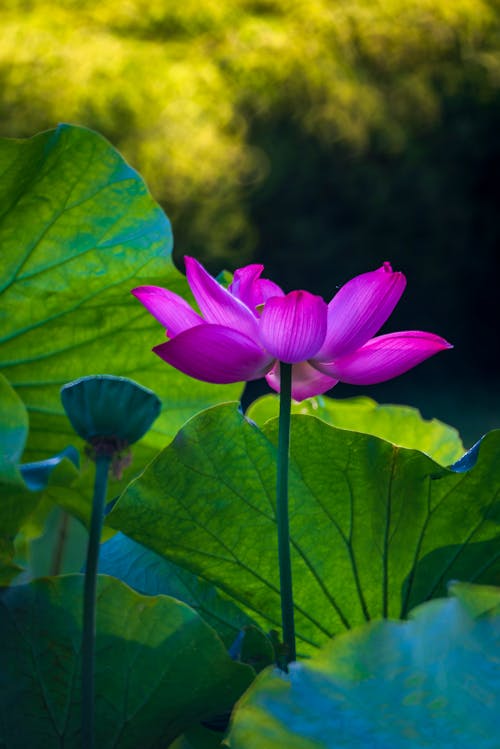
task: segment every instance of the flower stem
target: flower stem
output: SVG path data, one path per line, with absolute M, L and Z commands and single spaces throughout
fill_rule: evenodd
M 278 544 L 283 641 L 287 652 L 286 659 L 288 663 L 296 659 L 294 616 L 289 530 L 288 493 L 291 398 L 292 365 L 280 362 L 280 401 L 279 424 L 277 482 L 277 510 Z
M 82 647 L 82 749 L 94 749 L 95 744 L 94 725 L 95 701 L 95 645 L 96 623 L 96 587 L 99 551 L 105 504 L 109 468 L 111 459 L 109 455 L 97 455 L 96 460 L 96 469 L 94 487 L 94 492 L 90 526 L 84 584 Z

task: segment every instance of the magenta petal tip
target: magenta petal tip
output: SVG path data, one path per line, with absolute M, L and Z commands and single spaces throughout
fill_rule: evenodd
M 435 354 L 454 347 L 450 343 L 441 337 L 434 334 L 421 331 L 401 331 L 373 338 L 354 352 L 331 362 L 319 362 L 315 364 L 319 370 L 346 383 L 356 385 L 369 385 L 379 383 L 403 374 Z

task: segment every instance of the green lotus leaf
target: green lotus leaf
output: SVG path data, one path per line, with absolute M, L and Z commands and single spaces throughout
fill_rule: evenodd
M 242 629 L 252 624 L 253 620 L 238 607 L 233 601 L 222 595 L 216 588 L 187 570 L 174 564 L 163 557 L 129 538 L 121 533 L 117 533 L 101 546 L 99 561 L 99 572 L 118 578 L 142 594 L 151 595 L 163 594 L 171 596 L 188 604 L 206 621 L 215 629 L 228 648 L 233 643 Z
M 154 426 L 134 449 L 132 465 L 110 489 L 117 494 L 194 413 L 212 404 L 239 396 L 241 385 L 216 386 L 192 380 L 163 363 L 150 349 L 164 339 L 165 331 L 129 293 L 133 287 L 144 284 L 162 285 L 185 297 L 190 297 L 188 285 L 171 260 L 172 236 L 168 219 L 151 197 L 142 179 L 100 135 L 81 127 L 63 125 L 26 140 L 0 139 L 0 243 L 2 247 L 2 270 L 0 276 L 0 368 L 28 409 L 30 428 L 24 459 L 28 462 L 47 459 L 74 441 L 74 434 L 60 402 L 60 387 L 77 378 L 102 372 L 131 378 L 157 393 L 164 407 Z M 53 492 L 50 497 L 81 517 L 87 518 L 93 479 L 93 468 L 83 459 L 81 477 L 64 493 Z
M 456 429 L 435 419 L 427 420 L 423 418 L 418 410 L 412 407 L 397 405 L 380 405 L 370 398 L 363 396 L 344 399 L 336 399 L 325 396 L 319 396 L 300 403 L 292 402 L 292 413 L 315 416 L 334 426 L 380 437 L 402 447 L 416 449 L 427 454 L 437 462 L 445 466 L 451 465 L 463 455 L 465 449 Z M 261 426 L 268 420 L 277 416 L 279 408 L 279 397 L 271 394 L 262 397 L 252 403 L 246 415 Z
M 25 406 L 20 398 L 0 372 L 0 407 L 1 411 L 0 434 L 0 483 L 14 486 L 23 487 L 24 483 L 19 467 L 26 442 L 28 433 L 28 416 Z
M 290 526 L 298 655 L 311 653 L 333 635 L 379 617 L 403 618 L 420 602 L 437 597 L 451 579 L 494 584 L 500 577 L 498 547 L 500 536 L 500 432 L 493 432 L 484 437 L 475 466 L 462 474 L 442 467 L 419 451 L 402 448 L 374 436 L 339 429 L 311 416 L 292 416 L 290 470 Z M 281 628 L 275 498 L 277 420 L 268 421 L 263 432 L 239 413 L 235 404 L 226 404 L 211 408 L 193 418 L 123 494 L 107 519 L 110 525 L 216 587 L 236 602 L 264 631 Z
M 14 538 L 23 525 L 40 504 L 41 492 L 50 482 L 52 486 L 65 486 L 75 480 L 77 475 L 78 455 L 75 449 L 70 446 L 65 448 L 58 454 L 44 460 L 21 464 L 28 432 L 28 416 L 24 404 L 5 378 L 0 373 L 0 498 L 0 585 L 6 585 L 21 569 L 13 560 L 15 555 Z
M 169 749 L 221 749 L 224 736 L 224 731 L 215 731 L 201 725 L 192 728 L 180 737 L 167 748 Z
M 238 703 L 227 743 L 233 749 L 355 749 L 368 746 L 372 749 L 422 749 L 432 746 L 442 749 L 495 749 L 498 745 L 498 718 L 500 687 L 498 660 L 500 640 L 500 590 L 469 586 L 463 592 L 455 585 L 456 598 L 425 603 L 413 612 L 409 622 L 382 621 L 370 624 L 338 637 L 322 649 L 318 656 L 305 663 L 293 663 L 287 676 L 267 669 Z
M 77 450 L 73 446 L 69 446 L 56 455 L 48 459 L 22 464 L 18 467 L 28 489 L 32 491 L 41 491 L 47 487 L 51 476 L 57 470 L 58 484 L 64 486 L 73 480 L 79 467 L 79 455 Z M 60 467 L 67 470 L 61 471 Z
M 99 575 L 97 597 L 96 679 L 96 746 L 100 749 L 150 749 L 167 745 L 192 725 L 230 708 L 252 681 L 253 669 L 231 660 L 216 633 L 188 606 L 166 596 L 141 596 L 119 581 Z M 0 703 L 2 707 L 0 726 L 0 744 L 11 749 L 30 747 L 81 749 L 80 722 L 80 654 L 83 578 L 80 574 L 56 578 L 45 578 L 8 589 L 0 599 L 0 637 L 4 646 L 0 652 Z

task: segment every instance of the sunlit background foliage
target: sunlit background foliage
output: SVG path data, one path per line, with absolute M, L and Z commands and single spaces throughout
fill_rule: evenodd
M 461 427 L 471 440 L 500 422 L 497 331 L 500 169 L 500 2 L 493 0 L 316 0 L 289 2 L 274 0 L 3 0 L 0 12 L 0 135 L 23 137 L 65 121 L 86 125 L 104 134 L 142 174 L 173 222 L 178 263 L 187 252 L 206 262 L 213 272 L 255 260 L 265 262 L 269 273 L 286 287 L 304 287 L 328 297 L 341 282 L 388 259 L 409 277 L 409 289 L 389 329 L 405 327 L 433 330 L 454 342 L 457 348 L 397 382 L 369 390 L 376 399 L 410 402 Z M 334 395 L 350 395 L 348 387 Z

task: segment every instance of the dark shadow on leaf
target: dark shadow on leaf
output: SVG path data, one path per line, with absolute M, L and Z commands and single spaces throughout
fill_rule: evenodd
M 407 586 L 412 579 L 412 590 L 406 606 L 403 606 L 402 616 L 407 616 L 410 610 L 422 602 L 435 598 L 446 597 L 448 584 L 454 580 L 479 584 L 500 586 L 500 543 L 498 537 L 488 540 L 475 543 L 446 545 L 433 551 L 423 557 L 404 581 L 402 588 L 402 602 L 407 601 Z M 497 519 L 500 509 L 500 502 L 492 506 L 496 509 Z M 490 512 L 487 517 L 492 520 Z

